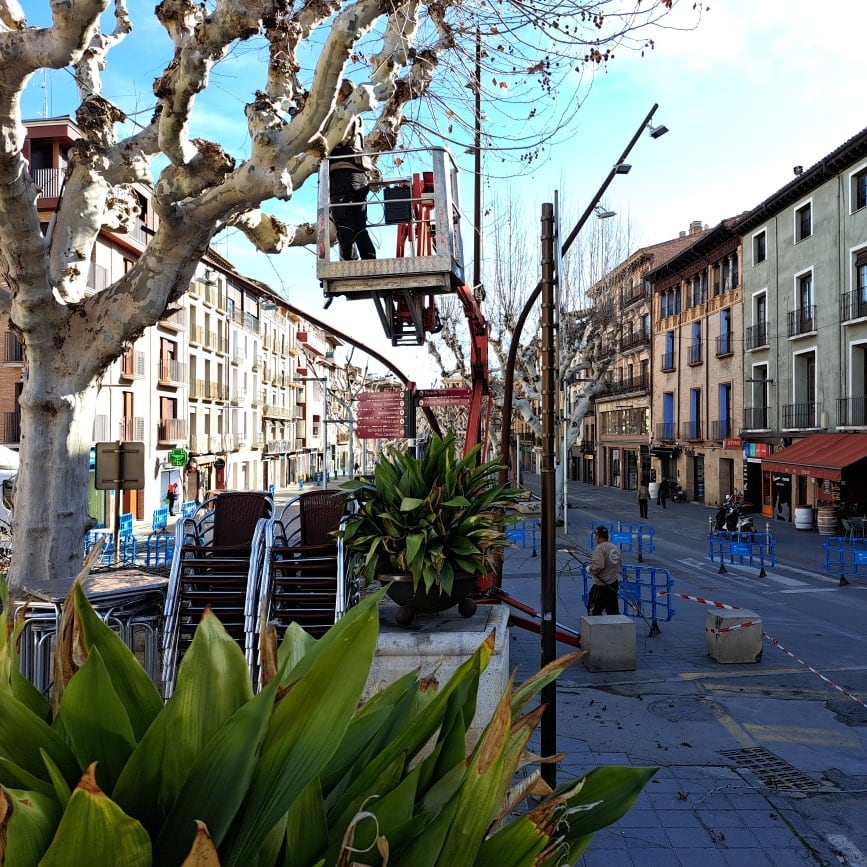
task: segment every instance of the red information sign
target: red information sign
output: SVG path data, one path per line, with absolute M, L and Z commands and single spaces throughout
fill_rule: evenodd
M 404 436 L 405 414 L 403 392 L 393 391 L 391 392 L 364 392 L 359 395 L 359 406 L 356 430 L 357 436 L 361 439 L 394 438 Z
M 464 387 L 462 388 L 432 389 L 425 389 L 421 391 L 418 403 L 420 407 L 438 407 L 461 406 L 468 406 L 472 395 L 472 389 Z

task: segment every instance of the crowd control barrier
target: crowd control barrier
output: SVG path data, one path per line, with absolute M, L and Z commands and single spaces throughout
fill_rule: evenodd
M 825 551 L 824 569 L 831 574 L 838 577 L 840 586 L 848 584 L 846 577 L 847 572 L 850 576 L 867 575 L 867 539 L 834 536 L 823 540 L 823 547 Z
M 674 583 L 670 571 L 664 568 L 629 564 L 622 564 L 621 569 L 619 596 L 623 603 L 622 608 L 623 613 L 636 619 L 641 618 L 649 628 L 648 637 L 659 633 L 658 621 L 669 622 L 676 613 L 672 605 L 672 588 Z M 588 571 L 587 565 L 582 565 L 582 572 L 584 587 L 582 599 L 586 608 L 592 577 Z
M 619 546 L 621 552 L 635 554 L 639 562 L 643 562 L 643 555 L 652 553 L 655 549 L 654 537 L 656 531 L 651 524 L 637 522 L 619 522 L 591 522 L 589 543 L 591 550 L 595 545 L 595 530 L 601 526 L 607 528 L 609 532 L 609 541 Z
M 521 520 L 505 528 L 506 537 L 513 543 L 522 548 L 527 548 L 532 547 L 534 557 L 538 549 L 540 533 L 541 527 L 539 521 L 531 520 Z
M 708 544 L 708 557 L 712 563 L 719 562 L 719 573 L 727 572 L 725 563 L 733 564 L 737 561 L 739 565 L 759 566 L 759 577 L 766 577 L 765 565 L 775 566 L 775 538 L 770 532 L 712 531 L 707 534 Z

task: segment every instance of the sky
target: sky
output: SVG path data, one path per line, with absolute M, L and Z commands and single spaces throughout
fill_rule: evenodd
M 709 226 L 751 209 L 792 179 L 794 166 L 809 167 L 865 127 L 863 49 L 859 35 L 867 31 L 867 5 L 859 0 L 837 0 L 826 5 L 807 0 L 713 0 L 696 30 L 665 29 L 654 32 L 655 49 L 643 55 L 623 50 L 596 77 L 578 113 L 575 137 L 556 148 L 534 172 L 493 185 L 495 189 L 507 187 L 522 201 L 530 228 L 538 227 L 542 203 L 554 201 L 555 193 L 578 214 L 595 194 L 653 104 L 659 104 L 653 123 L 666 125 L 670 132 L 657 140 L 643 135 L 630 154 L 631 173 L 616 177 L 601 202 L 628 223 L 635 248 L 674 238 L 696 220 Z M 262 280 L 304 309 L 382 351 L 421 385 L 432 385 L 435 374 L 423 348 L 389 346 L 370 302 L 336 299 L 326 312 L 315 276 L 312 250 L 294 250 L 274 258 L 255 253 L 235 233 L 213 244 L 244 273 Z M 150 113 L 152 79 L 161 70 L 147 43 L 164 38 L 152 13 L 153 0 L 130 0 L 135 40 L 130 37 L 123 62 L 111 67 L 105 93 L 127 109 Z M 54 72 L 34 77 L 23 101 L 24 117 L 73 113 L 67 74 Z M 211 111 L 207 114 L 209 137 L 241 147 L 244 139 L 237 112 Z M 312 220 L 313 184 L 308 184 L 286 208 L 288 218 Z M 48 0 L 23 0 L 30 24 L 48 23 Z M 216 97 L 240 110 L 241 100 L 231 94 L 231 83 L 213 76 Z M 471 211 L 472 187 L 469 174 L 462 181 L 463 206 Z M 692 20 L 691 2 L 684 2 L 671 23 Z M 261 59 L 250 53 L 250 65 Z

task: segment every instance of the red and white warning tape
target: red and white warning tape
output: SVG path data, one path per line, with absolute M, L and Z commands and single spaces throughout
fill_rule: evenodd
M 755 625 L 761 626 L 761 621 L 747 621 L 742 623 L 716 629 L 706 629 L 706 631 L 715 634 L 729 632 Z
M 861 706 L 867 708 L 867 704 L 862 699 L 846 690 L 803 660 L 781 645 L 778 640 L 763 632 L 763 637 L 784 653 L 807 669 L 825 683 L 835 689 Z M 742 610 L 740 607 L 684 594 L 672 593 L 670 594 L 691 601 L 721 609 L 734 611 Z M 741 624 L 716 630 L 707 630 L 716 633 L 727 632 L 753 625 L 760 624 L 761 621 L 748 621 Z M 661 596 L 668 595 L 671 591 L 661 590 L 657 594 Z
M 685 594 L 675 593 L 665 590 L 660 590 L 657 595 L 662 596 L 671 595 L 688 600 L 711 606 L 716 608 L 728 610 L 742 610 L 739 606 L 728 605 L 723 603 L 705 599 L 700 597 L 690 596 Z
M 858 697 L 847 691 L 801 659 L 784 647 L 775 639 L 771 637 L 766 633 L 763 633 L 764 638 L 784 653 L 802 665 L 824 682 L 863 707 L 867 708 L 867 704 Z

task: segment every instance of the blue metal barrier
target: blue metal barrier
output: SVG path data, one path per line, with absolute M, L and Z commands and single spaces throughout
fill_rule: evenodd
M 770 533 L 727 531 L 712 531 L 707 534 L 708 546 L 708 556 L 711 562 L 720 562 L 719 574 L 727 572 L 725 565 L 726 559 L 732 565 L 737 560 L 738 564 L 743 566 L 745 561 L 751 566 L 759 565 L 759 577 L 766 577 L 765 565 L 775 566 L 775 537 Z
M 848 584 L 846 573 L 856 576 L 867 575 L 867 539 L 862 539 L 846 537 L 830 537 L 823 541 L 823 547 L 825 551 L 824 569 L 831 574 L 837 576 L 841 586 Z
M 652 567 L 629 564 L 622 564 L 618 597 L 623 601 L 622 609 L 623 613 L 636 619 L 642 619 L 650 627 L 650 636 L 659 632 L 658 621 L 669 622 L 677 612 L 672 606 L 673 595 L 671 592 L 674 582 L 669 570 L 659 567 Z M 584 586 L 583 601 L 586 608 L 592 577 L 588 571 L 587 566 L 583 564 L 582 573 Z
M 589 544 L 591 549 L 595 546 L 595 530 L 601 526 L 607 528 L 609 532 L 609 541 L 619 546 L 621 551 L 625 553 L 636 554 L 639 562 L 643 562 L 643 553 L 652 553 L 655 549 L 654 537 L 656 532 L 652 525 L 640 522 L 604 522 L 598 521 L 591 523 Z
M 521 520 L 505 528 L 505 533 L 508 539 L 516 545 L 525 548 L 532 547 L 534 552 L 538 550 L 540 529 L 541 531 L 540 522 L 533 520 Z
M 173 534 L 167 533 L 153 533 L 148 536 L 145 542 L 145 566 L 152 567 L 167 566 L 171 564 L 175 543 L 175 538 Z

